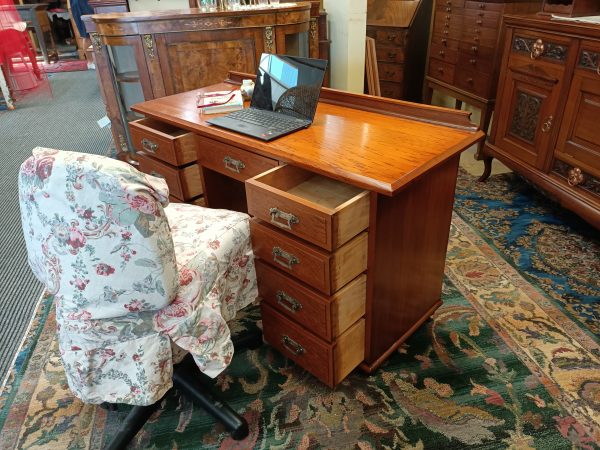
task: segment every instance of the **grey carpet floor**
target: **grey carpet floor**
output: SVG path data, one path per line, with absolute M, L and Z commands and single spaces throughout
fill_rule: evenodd
M 52 97 L 26 99 L 18 104 L 15 111 L 0 111 L 0 383 L 3 381 L 20 343 L 33 312 L 34 307 L 42 292 L 42 286 L 34 277 L 28 267 L 24 242 L 22 237 L 17 190 L 17 175 L 20 164 L 30 155 L 33 148 L 39 146 L 98 154 L 106 154 L 111 142 L 110 128 L 100 129 L 96 122 L 105 114 L 98 87 L 95 71 L 51 74 Z

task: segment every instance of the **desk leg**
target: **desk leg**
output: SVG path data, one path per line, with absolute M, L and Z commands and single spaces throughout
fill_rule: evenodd
M 483 182 L 490 176 L 492 168 L 492 157 L 486 155 L 484 152 L 485 139 L 478 144 L 477 152 L 475 156 L 476 160 L 483 160 L 484 164 L 484 171 L 478 180 L 478 181 Z M 480 127 L 483 132 L 487 135 L 493 111 L 493 106 L 489 104 L 481 108 L 481 112 Z
M 49 64 L 49 61 L 47 49 L 44 37 L 44 34 L 37 18 L 34 18 L 32 21 L 38 41 L 45 63 Z

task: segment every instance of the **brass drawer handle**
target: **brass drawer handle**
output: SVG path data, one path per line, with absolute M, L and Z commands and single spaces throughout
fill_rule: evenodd
M 479 5 L 478 5 L 480 9 L 485 9 L 485 3 L 479 3 Z
M 445 46 L 447 46 L 447 39 L 445 38 L 444 37 L 441 41 L 441 43 Z
M 299 301 L 285 293 L 284 291 L 279 290 L 276 294 L 277 303 L 284 308 L 290 312 L 295 314 L 302 309 L 302 305 Z
M 477 20 L 476 23 L 478 25 L 482 25 L 483 21 L 481 20 Z
M 444 50 L 440 50 L 439 53 L 439 55 L 443 57 L 445 56 L 445 52 Z
M 299 218 L 292 213 L 284 212 L 277 208 L 274 207 L 269 209 L 269 213 L 271 217 L 271 223 L 282 228 L 291 230 L 293 224 L 297 224 L 300 222 Z
M 299 259 L 291 253 L 286 252 L 279 247 L 274 247 L 272 250 L 273 257 L 273 261 L 286 268 L 293 271 L 293 266 L 300 263 Z
M 469 62 L 473 65 L 475 65 L 477 60 L 475 59 L 470 59 Z
M 282 339 L 281 340 L 282 345 L 288 350 L 297 356 L 299 356 L 305 353 L 305 351 L 303 347 L 298 343 L 286 335 L 283 335 Z
M 450 7 L 446 7 L 448 8 L 445 8 L 446 12 L 451 12 L 451 8 Z
M 153 170 L 150 173 L 150 175 L 160 178 L 165 179 L 165 176 Z
M 584 181 L 584 176 L 580 168 L 574 167 L 575 168 L 571 168 L 568 172 L 568 176 L 567 180 L 569 185 L 572 186 L 576 186 L 580 184 Z
M 388 41 L 394 41 L 396 38 L 397 37 L 396 34 L 390 34 L 392 35 L 388 35 L 387 38 Z
M 439 66 L 437 70 L 438 72 L 438 73 L 442 74 L 444 73 L 444 69 L 440 67 Z
M 549 131 L 550 131 L 553 121 L 553 117 L 554 116 L 550 115 L 543 124 L 541 128 L 541 131 L 545 133 Z
M 473 52 L 473 53 L 477 53 L 478 51 L 478 46 L 472 46 L 471 49 Z
M 543 54 L 545 47 L 543 42 L 542 39 L 537 39 L 533 45 L 530 54 L 530 58 L 535 60 Z
M 471 85 L 473 85 L 474 81 L 473 78 L 468 78 L 467 80 L 467 84 L 468 83 Z
M 392 52 L 388 52 L 388 58 L 391 59 L 395 59 L 397 54 L 398 53 Z
M 241 171 L 245 168 L 245 164 L 241 161 L 230 157 L 231 156 L 225 156 L 223 160 L 223 161 L 225 168 L 233 172 L 237 173 L 241 173 Z
M 448 35 L 449 34 L 448 30 L 444 30 L 443 33 L 444 35 Z
M 142 146 L 142 148 L 148 152 L 153 153 L 155 153 L 158 149 L 158 144 L 146 138 L 143 138 L 141 142 Z

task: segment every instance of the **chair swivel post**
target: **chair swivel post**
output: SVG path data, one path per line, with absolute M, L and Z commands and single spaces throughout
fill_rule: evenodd
M 128 414 L 116 435 L 107 446 L 104 450 L 120 450 L 125 449 L 130 442 L 144 425 L 159 406 L 162 400 L 160 400 L 150 405 L 144 406 L 134 406 Z

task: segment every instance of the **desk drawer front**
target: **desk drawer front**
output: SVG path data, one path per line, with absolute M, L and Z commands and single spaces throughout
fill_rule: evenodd
M 282 230 L 328 250 L 336 249 L 368 227 L 370 198 L 367 191 L 291 166 L 280 166 L 272 170 L 246 181 L 246 192 L 249 213 Z
M 129 123 L 133 146 L 136 150 L 151 155 L 155 158 L 175 166 L 185 165 L 196 161 L 196 143 L 195 136 L 190 132 L 186 132 L 177 128 L 152 119 L 143 119 Z
M 379 76 L 381 80 L 397 82 L 403 81 L 404 69 L 404 65 L 396 64 L 384 63 L 380 63 L 378 68 L 379 72 Z
M 376 52 L 377 60 L 383 62 L 402 63 L 405 59 L 405 51 L 404 47 L 391 47 L 376 45 Z
M 325 340 L 330 342 L 342 333 L 351 325 L 364 315 L 366 298 L 366 275 L 361 275 L 355 279 L 331 297 L 324 296 L 316 292 L 261 261 L 257 260 L 257 273 L 260 295 L 264 301 L 281 313 Z
M 252 153 L 234 146 L 200 136 L 197 136 L 197 158 L 201 165 L 215 171 L 240 181 L 244 181 L 249 178 L 253 177 L 277 166 L 278 162 L 275 160 Z
M 179 199 L 185 201 L 197 197 L 202 194 L 202 184 L 201 177 L 198 165 L 194 164 L 183 168 L 176 168 L 152 158 L 143 153 L 138 153 L 137 156 L 139 163 L 139 170 L 148 174 L 159 177 L 164 178 L 168 185 L 170 194 Z
M 434 78 L 448 83 L 453 83 L 454 77 L 455 65 L 434 59 L 430 59 L 429 64 L 429 75 Z

